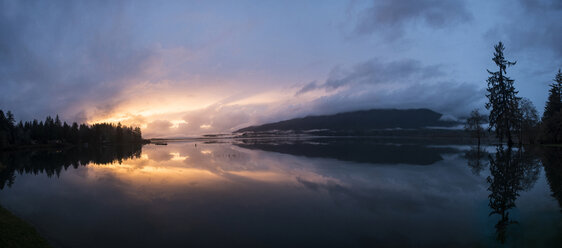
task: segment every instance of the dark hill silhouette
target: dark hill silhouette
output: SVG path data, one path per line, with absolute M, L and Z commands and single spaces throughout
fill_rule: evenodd
M 240 129 L 236 132 L 263 132 L 277 130 L 283 131 L 290 130 L 298 131 L 320 129 L 328 129 L 334 131 L 344 131 L 349 130 L 360 131 L 364 131 L 376 129 L 389 129 L 393 128 L 414 129 L 419 129 L 432 126 L 437 127 L 450 127 L 460 124 L 457 122 L 440 120 L 442 114 L 436 112 L 428 109 L 405 109 L 401 110 L 395 109 L 373 109 L 371 110 L 348 112 L 331 115 L 313 116 L 293 119 L 256 126 L 252 126 Z

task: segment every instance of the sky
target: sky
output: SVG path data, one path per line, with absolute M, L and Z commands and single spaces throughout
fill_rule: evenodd
M 507 70 L 521 96 L 530 99 L 542 114 L 549 86 L 562 63 L 562 1 L 553 0 L 445 1 L 432 0 L 262 1 L 32 1 L 0 0 L 0 109 L 14 112 L 18 120 L 44 119 L 48 115 L 59 115 L 62 120 L 92 123 L 117 122 L 141 127 L 145 137 L 173 137 L 230 132 L 246 126 L 305 116 L 375 108 L 429 108 L 453 118 L 461 118 L 476 108 L 485 111 L 487 70 L 498 70 L 492 60 L 493 46 L 501 41 L 506 45 L 505 57 L 518 63 Z

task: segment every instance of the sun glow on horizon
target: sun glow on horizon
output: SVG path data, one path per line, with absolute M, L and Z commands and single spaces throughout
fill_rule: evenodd
M 187 124 L 189 123 L 184 120 L 173 120 L 169 122 L 173 123 L 172 124 L 171 128 L 180 128 L 178 127 L 182 124 Z
M 160 137 L 172 137 L 186 135 L 198 135 L 221 132 L 228 132 L 245 126 L 254 125 L 267 118 L 278 113 L 287 103 L 299 105 L 313 100 L 331 93 L 321 92 L 311 92 L 301 95 L 295 95 L 299 87 L 290 87 L 288 88 L 277 88 L 273 90 L 260 90 L 249 93 L 233 92 L 225 97 L 219 98 L 215 95 L 201 92 L 197 95 L 191 95 L 187 97 L 177 97 L 183 89 L 175 89 L 170 88 L 165 91 L 153 91 L 145 90 L 142 94 L 131 97 L 115 106 L 112 111 L 103 113 L 94 110 L 89 113 L 90 117 L 87 122 L 89 125 L 100 123 L 122 124 L 128 126 L 140 127 L 144 135 L 149 138 Z

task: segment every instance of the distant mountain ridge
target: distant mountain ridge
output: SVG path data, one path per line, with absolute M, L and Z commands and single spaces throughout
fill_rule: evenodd
M 397 128 L 406 129 L 420 129 L 428 127 L 451 127 L 460 124 L 459 122 L 441 120 L 442 114 L 431 110 L 423 109 L 375 109 L 340 113 L 331 115 L 309 116 L 260 125 L 256 126 L 252 126 L 240 129 L 235 132 L 264 132 L 276 130 L 281 131 L 286 131 L 290 130 L 297 131 L 314 130 L 325 129 L 335 131 L 344 131 L 348 130 L 363 131 L 381 129 L 393 129 Z

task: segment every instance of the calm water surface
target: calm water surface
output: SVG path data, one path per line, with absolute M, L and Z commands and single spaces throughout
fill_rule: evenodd
M 560 150 L 510 149 L 503 147 L 475 147 L 455 145 L 422 145 L 415 142 L 386 142 L 356 139 L 316 139 L 310 140 L 229 141 L 207 143 L 199 141 L 172 142 L 165 146 L 149 145 L 139 148 L 86 151 L 62 151 L 13 153 L 0 155 L 0 204 L 31 224 L 56 247 L 230 247 L 234 246 L 297 247 L 386 247 L 390 246 L 439 247 L 558 247 L 562 242 L 562 216 L 560 203 L 562 198 L 562 154 Z

